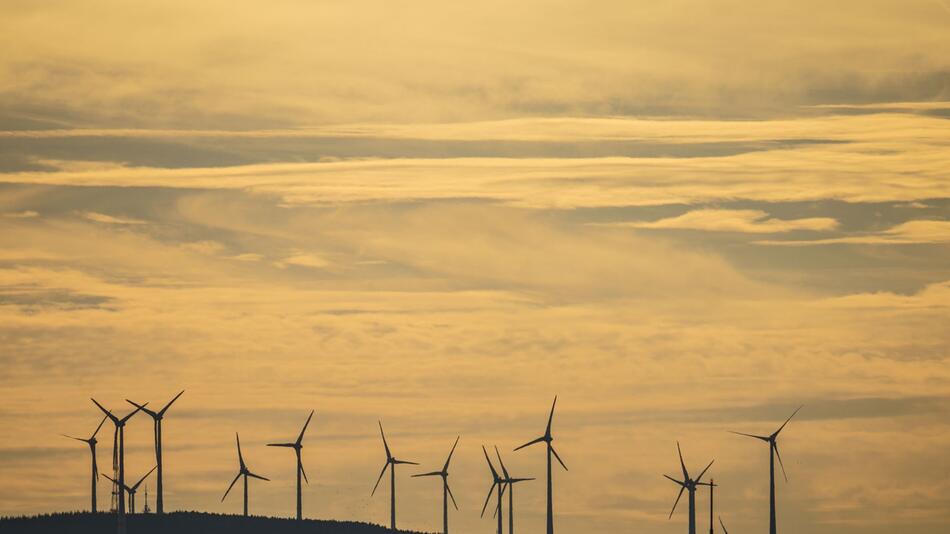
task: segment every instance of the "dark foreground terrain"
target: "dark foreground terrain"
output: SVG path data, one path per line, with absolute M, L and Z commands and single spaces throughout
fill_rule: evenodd
M 300 533 L 339 534 L 380 534 L 393 531 L 379 525 L 366 523 L 324 520 L 306 520 L 299 522 L 290 519 L 261 517 L 247 517 L 196 512 L 172 512 L 159 517 L 153 514 L 138 514 L 127 518 L 127 534 L 173 533 L 178 534 L 240 534 L 244 533 L 265 534 Z M 25 517 L 0 518 L 0 532 L 7 534 L 27 533 L 32 534 L 108 534 L 116 531 L 116 517 L 111 513 L 101 513 L 77 512 Z

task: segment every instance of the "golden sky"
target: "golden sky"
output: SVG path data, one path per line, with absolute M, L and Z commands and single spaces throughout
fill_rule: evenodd
M 88 451 L 57 434 L 87 435 L 100 420 L 90 396 L 120 411 L 125 398 L 161 404 L 186 388 L 165 422 L 166 508 L 239 513 L 240 500 L 219 501 L 237 467 L 232 434 L 239 430 L 250 467 L 273 481 L 251 483 L 251 513 L 293 515 L 293 455 L 263 445 L 293 439 L 311 409 L 316 411 L 304 448 L 306 517 L 386 522 L 389 496 L 369 494 L 384 459 L 375 421 L 382 419 L 395 454 L 436 470 L 460 433 L 451 481 L 461 509 L 450 520 L 456 532 L 488 532 L 494 523 L 477 517 L 490 481 L 479 446 L 498 444 L 515 474 L 543 478 L 543 450 L 510 450 L 542 433 L 550 401 L 558 393 L 555 443 L 570 472 L 556 472 L 557 532 L 681 532 L 686 508 L 666 519 L 678 489 L 661 475 L 677 473 L 676 440 L 693 470 L 713 459 L 718 513 L 733 532 L 763 531 L 768 525 L 767 448 L 725 431 L 769 433 L 799 404 L 806 405 L 780 438 L 790 482 L 778 482 L 780 529 L 808 533 L 931 533 L 950 524 L 950 72 L 950 1 L 545 1 L 541 2 L 233 1 L 224 2 L 3 2 L 0 10 L 0 340 L 0 516 L 86 508 Z M 441 521 L 438 485 L 399 470 L 399 526 L 436 531 Z M 127 471 L 134 479 L 152 467 L 150 420 L 136 416 L 127 429 Z M 544 525 L 544 480 L 518 486 L 518 524 L 532 531 Z M 112 430 L 103 427 L 99 462 L 108 473 Z M 98 485 L 103 508 L 110 486 Z

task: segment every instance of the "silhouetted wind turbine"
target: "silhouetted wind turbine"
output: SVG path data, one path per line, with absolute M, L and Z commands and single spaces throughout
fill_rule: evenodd
M 96 448 L 97 441 L 96 436 L 99 431 L 108 417 L 104 416 L 91 437 L 87 439 L 75 437 L 63 434 L 62 436 L 86 443 L 90 449 L 92 461 L 91 492 L 91 512 L 97 512 L 97 486 L 98 474 Z
M 554 439 L 551 433 L 551 429 L 554 411 L 557 399 L 555 396 L 544 435 L 536 439 L 514 449 L 515 451 L 534 444 L 544 442 L 547 448 L 547 526 L 546 534 L 553 534 L 554 530 L 553 519 L 553 500 L 552 477 L 552 462 L 551 460 L 552 454 L 566 471 L 568 469 L 553 447 L 551 443 Z
M 684 490 L 688 490 L 689 494 L 689 534 L 696 534 L 695 507 L 695 493 L 697 486 L 702 484 L 701 480 L 703 476 L 715 460 L 710 462 L 695 480 L 691 478 L 685 465 L 678 441 L 677 446 L 684 480 L 680 481 L 676 479 L 664 474 L 666 478 L 681 486 L 678 496 L 671 511 L 669 518 L 671 518 L 681 497 Z
M 133 411 L 122 418 L 118 418 L 100 404 L 93 398 L 91 398 L 92 402 L 114 423 L 116 433 L 114 441 L 114 449 L 116 440 L 118 443 L 118 480 L 114 482 L 118 485 L 118 512 L 117 529 L 120 534 L 124 534 L 126 530 L 125 515 L 125 505 L 124 462 L 124 427 L 128 420 L 138 412 L 141 408 L 138 407 Z
M 256 478 L 265 481 L 269 481 L 269 479 L 250 472 L 245 463 L 242 455 L 238 433 L 236 433 L 236 439 L 239 462 L 239 471 L 221 499 L 223 502 L 230 491 L 239 478 L 243 476 L 243 514 L 246 518 L 248 515 L 248 477 Z
M 297 464 L 296 471 L 296 516 L 297 520 L 302 520 L 302 503 L 301 474 L 308 485 L 309 483 L 302 462 L 301 455 L 302 443 L 305 432 L 314 413 L 312 409 L 296 441 L 292 443 L 284 443 L 268 444 L 268 446 L 293 448 L 295 452 Z
M 508 486 L 509 506 L 509 534 L 513 534 L 514 518 L 513 484 L 520 482 L 534 480 L 534 478 L 515 478 L 511 477 L 504 464 L 497 447 L 495 447 L 497 457 L 501 467 L 504 477 L 503 482 Z
M 390 469 L 391 479 L 391 514 L 390 528 L 396 531 L 396 509 L 395 486 L 395 466 L 399 464 L 419 465 L 415 462 L 396 459 L 392 455 L 385 437 L 381 423 L 379 421 L 379 426 L 386 454 L 386 461 L 370 496 L 374 495 L 383 476 L 388 468 Z
M 502 534 L 503 517 L 502 508 L 502 497 L 506 487 L 505 483 L 505 479 L 500 476 L 494 467 L 483 444 L 482 448 L 489 468 L 491 473 L 493 482 L 489 489 L 481 514 L 483 516 L 492 495 L 493 490 L 497 489 L 497 503 L 496 507 L 497 521 L 497 534 Z
M 773 433 L 768 436 L 762 436 L 730 431 L 735 434 L 750 437 L 761 440 L 769 444 L 770 454 L 770 475 L 769 479 L 770 483 L 770 534 L 776 534 L 777 530 L 776 525 L 775 484 L 774 462 L 777 457 L 785 479 L 787 483 L 787 478 L 777 445 L 777 438 L 781 432 L 788 423 L 798 412 L 804 406 L 802 405 L 792 413 L 780 427 Z
M 139 408 L 153 419 L 154 425 L 154 432 L 155 452 L 157 468 L 157 486 L 156 509 L 156 514 L 161 515 L 164 509 L 163 504 L 163 474 L 162 451 L 162 427 L 161 423 L 166 412 L 170 407 L 184 392 L 184 389 L 157 412 L 147 409 L 144 405 L 140 405 L 128 399 L 125 399 L 131 404 Z
M 152 472 L 156 470 L 157 465 L 150 470 L 137 482 L 130 487 L 123 484 L 125 490 L 129 495 L 129 514 L 135 514 L 135 496 L 138 488 L 142 483 Z M 117 482 L 107 475 L 103 475 L 108 479 Z
M 449 465 L 453 454 L 459 440 L 458 436 L 453 446 L 441 471 L 438 471 L 412 475 L 414 477 L 420 477 L 439 476 L 442 478 L 443 492 L 443 534 L 448 534 L 448 512 L 447 501 L 450 496 L 456 511 L 458 507 L 447 481 Z

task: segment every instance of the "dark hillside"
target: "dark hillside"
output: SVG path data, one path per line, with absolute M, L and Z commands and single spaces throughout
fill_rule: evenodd
M 127 518 L 128 534 L 172 533 L 177 534 L 271 534 L 294 533 L 342 534 L 381 534 L 393 531 L 379 525 L 367 523 L 323 520 L 305 520 L 301 522 L 283 518 L 251 517 L 194 512 L 172 512 L 160 517 L 153 514 L 138 514 Z M 26 517 L 0 518 L 0 531 L 4 534 L 107 534 L 116 532 L 116 520 L 114 514 L 104 513 L 75 512 Z

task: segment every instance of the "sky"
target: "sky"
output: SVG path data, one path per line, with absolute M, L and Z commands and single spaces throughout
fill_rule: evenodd
M 401 2 L 381 1 L 75 2 L 7 0 L 0 8 L 0 374 L 0 516 L 87 508 L 89 450 L 59 434 L 88 436 L 102 419 L 90 396 L 119 413 L 131 407 L 124 399 L 160 406 L 185 389 L 163 423 L 166 509 L 240 513 L 239 494 L 220 499 L 238 468 L 233 434 L 239 432 L 248 466 L 272 481 L 251 481 L 251 513 L 286 517 L 294 515 L 294 455 L 265 443 L 292 441 L 313 409 L 303 455 L 310 482 L 303 490 L 305 517 L 388 522 L 388 489 L 369 495 L 385 459 L 376 421 L 382 421 L 395 456 L 421 463 L 397 470 L 398 526 L 435 532 L 442 525 L 439 481 L 409 475 L 440 468 L 457 435 L 461 436 L 449 479 L 461 509 L 449 518 L 454 532 L 489 532 L 495 523 L 478 515 L 491 481 L 480 447 L 497 445 L 513 475 L 540 478 L 516 488 L 518 529 L 537 532 L 544 525 L 544 449 L 511 449 L 542 434 L 555 394 L 554 444 L 570 471 L 555 470 L 556 531 L 671 533 L 687 529 L 685 502 L 668 518 L 679 488 L 661 476 L 678 474 L 677 441 L 693 474 L 713 459 L 717 511 L 731 532 L 763 531 L 768 525 L 768 448 L 727 431 L 769 434 L 803 404 L 778 441 L 789 480 L 777 480 L 779 529 L 788 533 L 934 533 L 950 524 L 950 44 L 950 1 L 641 1 Z M 151 421 L 136 414 L 127 427 L 127 475 L 135 480 L 154 465 Z M 100 431 L 99 464 L 108 474 L 112 429 Z M 699 529 L 707 528 L 708 493 L 698 494 Z M 100 507 L 108 508 L 109 484 L 100 480 Z

